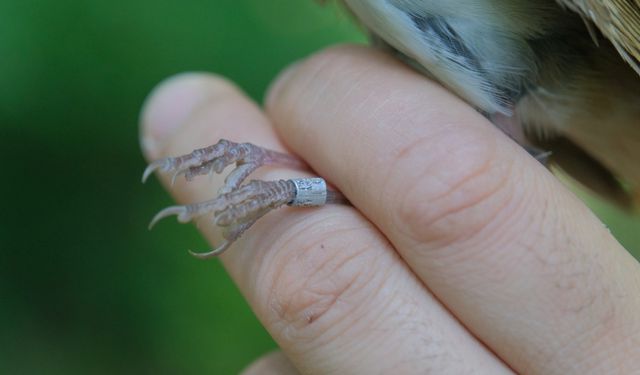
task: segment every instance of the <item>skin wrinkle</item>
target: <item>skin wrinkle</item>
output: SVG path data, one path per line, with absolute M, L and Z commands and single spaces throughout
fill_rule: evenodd
M 253 287 L 249 289 L 254 292 L 252 300 L 260 300 L 264 288 L 260 285 L 269 285 L 268 291 L 274 290 L 272 283 L 268 283 L 271 270 L 280 270 L 280 268 L 273 264 L 279 259 L 280 253 L 274 250 L 284 247 L 283 243 L 302 231 L 313 229 L 316 230 L 323 230 L 327 228 L 321 223 L 332 223 L 334 218 L 340 217 L 340 214 L 329 213 L 319 217 L 314 216 L 314 220 L 306 218 L 303 220 L 306 214 L 304 209 L 295 209 L 286 207 L 276 214 L 282 216 L 270 226 L 270 230 L 261 230 L 261 236 L 257 237 L 247 237 L 252 240 L 247 244 L 246 248 L 252 248 L 257 250 L 252 255 L 252 259 L 248 262 L 252 268 L 252 273 L 241 273 L 241 276 L 257 275 L 253 279 Z M 259 230 L 264 223 L 259 220 L 255 227 Z M 332 210 L 337 210 L 342 211 L 343 207 L 333 207 Z M 241 270 L 248 261 L 243 261 L 240 268 Z M 250 254 L 246 251 L 241 254 Z M 267 303 L 263 306 L 269 306 Z
M 308 303 L 309 306 L 303 305 L 299 305 L 300 310 L 299 319 L 288 318 L 286 315 L 292 315 L 285 311 L 282 320 L 278 322 L 273 322 L 273 327 L 277 329 L 276 335 L 284 339 L 288 342 L 296 342 L 295 348 L 291 348 L 291 350 L 295 349 L 301 356 L 310 352 L 314 352 L 330 343 L 343 333 L 338 331 L 333 327 L 327 324 L 323 324 L 319 329 L 317 325 L 311 326 L 307 319 L 306 311 L 314 304 L 320 303 L 322 298 L 315 298 Z M 329 311 L 335 310 L 341 296 L 337 295 L 315 293 L 311 295 L 318 297 L 326 296 L 330 296 L 331 300 L 330 303 L 324 304 L 321 308 L 325 310 L 322 314 L 325 315 Z M 295 299 L 300 292 L 294 292 L 291 297 Z M 345 292 L 350 289 L 344 289 L 338 293 Z M 348 311 L 343 315 L 348 316 Z M 350 284 L 344 288 L 352 286 Z
M 315 264 L 310 268 L 315 271 L 312 274 L 304 273 L 305 281 L 299 290 L 314 290 L 314 279 L 325 280 L 325 278 L 313 277 L 325 273 L 329 275 L 340 274 L 334 270 L 345 267 L 345 265 L 357 258 L 361 258 L 365 254 L 370 254 L 370 251 L 364 251 L 371 246 L 365 246 L 359 250 L 357 249 L 349 249 L 350 255 L 345 258 L 343 252 L 338 252 L 339 257 L 333 257 L 323 254 L 323 260 L 320 264 Z M 270 296 L 271 300 L 279 300 L 277 310 L 276 317 L 284 322 L 285 326 L 293 324 L 292 328 L 298 331 L 304 331 L 309 326 L 305 314 L 313 304 L 318 302 L 312 300 L 308 303 L 292 307 L 296 302 L 292 303 L 291 301 L 282 302 L 283 298 Z M 333 286 L 331 292 L 323 292 L 322 295 L 331 295 L 333 302 L 328 305 L 321 301 L 322 306 L 319 313 L 315 312 L 316 317 L 315 322 L 317 323 L 324 315 L 334 307 L 336 301 L 340 299 L 345 293 L 359 292 L 354 287 L 363 283 L 358 280 L 364 277 L 371 278 L 362 274 L 353 274 L 349 272 L 345 274 L 351 275 L 350 280 L 343 280 Z M 272 290 L 278 290 L 279 288 L 275 286 L 291 266 L 288 262 L 291 258 L 287 258 L 285 263 L 277 268 L 281 276 L 275 276 L 274 279 Z M 300 255 L 295 258 L 299 259 L 306 256 L 305 254 L 317 248 L 318 244 L 307 245 L 303 242 L 304 247 Z M 289 296 L 284 298 L 284 300 L 294 300 L 302 292 L 298 291 L 284 291 L 280 287 L 282 293 Z M 329 264 L 334 265 L 331 270 L 325 269 Z M 291 245 L 284 245 L 289 248 L 298 248 Z M 363 267 L 362 270 L 368 270 L 372 267 Z M 329 324 L 325 321 L 324 326 Z M 298 237 L 297 241 L 301 241 Z
M 407 168 L 400 168 L 400 162 L 406 159 L 410 159 L 404 162 L 408 163 L 412 161 L 409 157 L 414 156 L 415 162 L 411 164 L 424 165 L 431 167 L 439 166 L 451 160 L 450 149 L 464 149 L 464 147 L 453 147 L 447 146 L 452 141 L 462 146 L 469 145 L 478 145 L 474 135 L 464 134 L 470 141 L 462 143 L 460 137 L 455 131 L 459 129 L 458 125 L 452 125 L 446 128 L 439 126 L 437 130 L 414 138 L 416 141 L 412 142 L 407 145 L 402 145 L 396 153 L 395 159 L 392 164 L 390 169 L 402 171 Z M 465 168 L 459 168 L 463 170 L 468 169 L 465 164 Z M 430 157 L 425 161 L 425 156 Z M 459 158 L 464 159 L 468 160 L 468 158 Z
M 405 190 L 400 203 L 395 206 L 399 207 L 397 217 L 394 221 L 396 226 L 401 233 L 403 232 L 415 241 L 421 243 L 425 246 L 433 242 L 433 230 L 439 227 L 435 224 L 439 221 L 445 221 L 451 216 L 470 208 L 483 204 L 497 192 L 501 190 L 502 183 L 507 177 L 500 178 L 490 185 L 494 187 L 478 187 L 473 181 L 480 178 L 482 186 L 486 180 L 485 176 L 489 170 L 494 170 L 492 163 L 496 163 L 488 158 L 484 160 L 480 165 L 469 168 L 453 168 L 456 169 L 465 170 L 464 176 L 446 188 L 444 192 L 424 202 L 420 201 L 416 204 L 416 196 L 421 196 L 412 188 L 430 184 L 437 178 L 438 174 L 429 169 L 416 176 L 419 181 L 428 181 L 427 184 L 416 183 L 408 185 L 412 186 Z M 465 190 L 465 202 L 461 202 L 454 207 L 450 202 L 456 199 L 446 199 Z M 433 207 L 441 206 L 440 201 L 445 201 L 446 210 L 434 217 Z M 443 245 L 437 245 L 440 248 L 458 240 L 461 233 L 450 239 Z M 468 162 L 454 160 L 452 164 L 468 164 Z M 466 194 L 470 191 L 479 191 L 473 194 Z M 480 229 L 474 228 L 473 233 Z M 434 139 L 429 143 L 438 141 Z M 449 154 L 449 160 L 453 159 Z M 467 198 L 472 195 L 473 199 Z M 416 143 L 416 147 L 421 145 Z M 406 226 L 404 230 L 400 229 Z
M 498 184 L 493 188 L 488 190 L 483 194 L 479 195 L 474 199 L 465 204 L 462 204 L 456 207 L 452 207 L 440 217 L 436 217 L 431 223 L 436 225 L 439 220 L 446 221 L 446 217 L 461 213 L 462 211 L 479 206 L 497 193 L 502 190 L 503 186 Z M 450 191 L 434 201 L 451 197 L 460 191 L 467 190 L 463 188 L 474 182 L 473 181 L 483 177 L 488 170 L 489 165 L 483 165 L 480 169 L 461 180 L 453 186 L 452 186 Z M 472 236 L 483 229 L 481 228 L 488 223 L 484 222 L 480 225 L 482 226 L 465 235 Z M 459 242 L 463 241 L 464 237 L 458 237 Z M 492 215 L 488 219 L 492 219 L 496 215 Z
M 477 167 L 472 169 L 470 173 L 468 173 L 458 181 L 448 187 L 448 189 L 441 194 L 436 196 L 432 197 L 431 202 L 435 202 L 443 199 L 449 196 L 456 191 L 461 190 L 465 186 L 469 184 L 469 182 L 478 177 L 483 176 L 493 169 L 495 161 L 492 156 L 491 158 L 487 158 L 484 162 Z M 507 176 L 504 176 L 498 181 L 498 185 L 502 185 L 507 180 Z M 467 149 L 466 144 L 462 144 L 459 148 L 463 149 Z
M 509 206 L 509 201 L 511 194 L 506 200 L 505 198 L 503 203 L 495 207 L 495 212 L 486 216 L 486 221 L 482 223 L 474 230 L 469 232 L 464 236 L 458 237 L 457 241 L 458 247 L 475 248 L 483 251 L 483 247 L 479 246 L 469 246 L 469 243 L 473 244 L 475 239 L 477 243 L 478 237 L 481 239 L 486 239 L 487 237 L 486 233 L 488 232 L 487 228 L 496 222 L 496 218 Z M 487 198 L 504 189 L 504 187 L 500 186 L 493 191 L 487 193 Z M 471 205 L 458 210 L 460 211 L 475 207 L 476 205 Z M 453 243 L 440 243 L 442 247 L 449 245 Z M 456 214 L 457 212 L 449 212 L 449 214 Z M 437 224 L 437 219 L 433 224 Z M 477 205 L 481 205 L 479 201 Z M 482 199 L 484 202 L 484 197 Z
M 295 317 L 297 315 L 305 315 L 297 311 L 304 311 L 307 306 L 302 306 L 302 308 L 297 307 L 291 311 L 295 311 L 289 314 L 283 313 L 279 314 L 284 321 L 295 322 L 299 320 L 303 321 L 301 327 L 297 327 L 297 329 L 304 329 L 306 324 L 304 321 L 304 316 L 302 316 L 302 319 L 296 318 L 291 318 L 291 316 Z M 355 284 L 352 283 L 359 278 L 363 277 L 363 275 L 354 275 L 351 281 L 343 288 L 341 287 L 339 291 L 332 294 L 336 296 L 335 299 L 336 300 L 340 299 L 340 296 L 347 292 L 351 293 Z M 359 253 L 357 250 L 349 249 L 354 254 L 346 258 L 339 257 L 340 264 L 343 264 L 352 260 L 356 258 L 361 258 L 362 254 L 366 254 L 370 252 L 363 252 L 370 247 L 364 247 Z M 317 272 L 314 272 L 307 280 L 303 288 L 304 290 L 313 289 L 309 285 L 309 279 Z M 322 256 L 327 262 L 331 261 L 334 262 L 336 257 L 329 257 L 326 253 Z M 303 251 L 308 251 L 317 250 L 317 243 L 313 246 L 309 246 Z M 319 314 L 319 315 L 326 315 L 326 312 L 334 305 L 330 306 L 323 307 L 323 310 L 327 310 Z M 317 268 L 319 273 L 325 263 L 315 266 L 315 265 L 311 268 Z M 293 301 L 298 300 L 293 296 L 300 292 L 292 292 L 291 295 Z M 283 271 L 286 266 L 281 266 L 277 268 Z M 335 269 L 329 272 L 331 274 L 335 274 L 337 269 Z M 372 267 L 364 267 L 361 269 L 369 269 Z M 304 276 L 309 275 L 309 273 L 305 271 Z M 316 320 L 317 323 L 321 317 L 320 316 Z M 277 291 L 277 286 L 273 288 Z M 339 252 L 340 254 L 344 254 L 343 252 Z
M 456 254 L 467 257 L 473 257 L 481 261 L 487 258 L 492 260 L 495 265 L 496 260 L 509 259 L 515 260 L 514 258 L 502 256 L 501 252 L 494 252 L 494 248 L 507 248 L 513 246 L 519 246 L 518 242 L 520 238 L 515 230 L 505 230 L 508 226 L 517 227 L 519 222 L 521 222 L 523 217 L 522 212 L 525 212 L 528 206 L 526 195 L 524 199 L 515 199 L 516 194 L 514 189 L 506 189 L 506 196 L 504 200 L 504 206 L 497 208 L 495 214 L 489 217 L 486 226 L 481 230 L 484 232 L 480 238 L 472 238 L 466 243 L 461 243 L 460 246 L 479 249 L 473 254 L 468 254 L 468 252 L 458 251 L 452 253 L 448 258 L 451 261 Z M 483 277 L 488 281 L 496 281 L 497 276 L 499 281 L 503 281 L 505 277 L 504 272 L 497 272 L 493 270 Z M 512 267 L 496 267 L 498 270 L 503 269 L 505 270 L 513 268 L 513 264 Z M 476 244 L 471 240 L 476 239 Z M 526 225 L 520 225 L 520 227 L 526 227 Z M 519 258 L 518 263 L 523 261 Z
M 389 176 L 383 179 L 379 186 L 378 194 L 372 202 L 383 202 L 387 196 L 391 196 L 390 192 L 396 192 L 399 190 L 394 186 L 392 186 L 395 182 L 392 176 L 396 170 L 397 171 L 402 159 L 406 158 L 410 153 L 410 151 L 416 149 L 418 143 L 426 142 L 428 139 L 437 137 L 441 133 L 447 132 L 454 124 L 448 124 L 440 127 L 441 131 L 437 132 L 417 138 L 415 141 L 406 146 L 402 147 L 397 151 L 389 151 L 387 154 L 391 156 L 391 160 L 385 160 L 385 164 L 390 164 L 382 169 L 388 171 Z M 440 161 L 432 161 L 424 164 L 425 169 L 430 170 L 433 165 Z M 380 171 L 376 168 L 361 169 L 364 170 L 376 171 L 379 175 Z M 371 178 L 367 178 L 366 180 L 371 180 Z M 382 164 L 379 161 L 378 164 Z
M 429 249 L 432 251 L 445 249 L 454 244 L 460 244 L 470 237 L 474 237 L 484 229 L 488 223 L 484 222 L 473 228 L 467 227 L 465 232 L 458 232 L 455 237 L 447 238 L 449 236 L 448 232 L 444 237 L 435 235 L 436 232 L 430 231 L 426 228 L 433 227 L 438 227 L 441 222 L 448 222 L 451 217 L 473 208 L 476 208 L 484 203 L 500 189 L 499 187 L 493 190 L 487 191 L 483 196 L 478 196 L 473 200 L 441 213 L 440 215 L 434 216 L 428 221 L 421 220 L 419 228 L 425 228 L 426 232 L 421 234 L 421 250 Z M 416 230 L 409 231 L 404 233 L 416 239 Z M 416 212 L 421 212 L 419 205 L 417 208 L 411 208 L 411 210 L 415 210 L 413 214 L 416 217 L 421 217 Z M 494 213 L 489 220 L 496 216 Z M 451 195 L 458 192 L 452 191 Z M 411 217 L 408 213 L 406 217 Z M 399 228 L 398 232 L 402 232 Z M 409 228 L 413 227 L 410 224 Z M 402 205 L 406 207 L 409 205 Z

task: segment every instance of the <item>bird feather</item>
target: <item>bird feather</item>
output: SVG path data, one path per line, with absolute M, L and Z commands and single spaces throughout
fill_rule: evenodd
M 559 3 L 579 13 L 593 22 L 606 37 L 611 41 L 625 61 L 631 65 L 638 74 L 640 74 L 640 0 L 558 0 Z

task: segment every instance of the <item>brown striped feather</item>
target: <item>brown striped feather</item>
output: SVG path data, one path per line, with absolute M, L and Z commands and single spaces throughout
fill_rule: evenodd
M 622 57 L 640 74 L 640 0 L 556 0 L 561 4 L 579 13 L 584 17 L 592 21 L 608 39 L 610 39 Z

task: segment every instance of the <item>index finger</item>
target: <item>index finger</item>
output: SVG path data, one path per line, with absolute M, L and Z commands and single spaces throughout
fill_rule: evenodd
M 640 361 L 640 267 L 586 207 L 541 166 L 470 107 L 440 87 L 381 53 L 358 47 L 341 47 L 326 51 L 297 66 L 296 71 L 277 83 L 268 100 L 268 110 L 285 142 L 322 175 L 331 179 L 342 191 L 387 236 L 414 271 L 453 313 L 470 329 L 515 369 L 532 373 L 614 373 L 622 368 L 636 369 Z

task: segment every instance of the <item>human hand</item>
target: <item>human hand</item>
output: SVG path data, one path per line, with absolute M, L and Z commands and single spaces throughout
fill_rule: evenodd
M 540 165 L 469 106 L 437 85 L 379 52 L 360 47 L 340 47 L 324 51 L 289 69 L 273 84 L 264 113 L 233 85 L 209 74 L 182 75 L 163 84 L 151 95 L 142 115 L 143 149 L 148 160 L 184 153 L 224 138 L 296 153 L 347 196 L 355 207 L 328 206 L 318 209 L 281 209 L 261 219 L 220 259 L 282 351 L 250 367 L 246 373 L 433 373 L 628 374 L 640 368 L 640 267 L 590 210 Z M 185 183 L 179 180 L 173 187 L 165 177 L 162 182 L 181 204 L 210 199 L 222 182 L 222 176 Z M 253 177 L 267 180 L 304 176 L 304 172 L 266 167 L 256 172 Z M 220 242 L 215 226 L 202 222 L 199 228 L 212 244 Z

